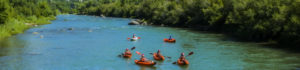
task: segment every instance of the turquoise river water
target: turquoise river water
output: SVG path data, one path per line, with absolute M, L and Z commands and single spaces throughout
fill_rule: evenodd
M 105 18 L 93 16 L 75 15 L 59 15 L 56 20 L 52 20 L 52 24 L 43 25 L 26 30 L 24 33 L 13 36 L 1 42 L 0 49 L 0 70 L 255 70 L 253 69 L 262 70 L 284 70 L 297 69 L 300 65 L 300 54 L 298 53 L 287 52 L 283 50 L 273 49 L 266 46 L 257 45 L 256 43 L 242 42 L 235 41 L 225 37 L 224 35 L 191 30 L 182 28 L 177 28 L 153 26 L 142 26 L 138 25 L 134 26 L 126 25 L 133 19 L 125 18 L 117 18 L 107 17 Z M 158 65 L 150 66 L 142 66 L 134 64 L 134 60 L 140 58 L 140 56 L 133 52 L 138 51 L 145 54 L 146 59 L 153 60 L 152 55 L 148 53 L 156 52 L 159 48 L 162 54 L 170 57 L 163 61 L 156 61 Z M 171 63 L 177 60 L 181 52 L 188 53 L 194 51 L 193 55 L 187 57 L 191 65 L 181 66 Z M 130 48 L 136 45 L 136 49 L 131 52 L 135 54 L 129 59 L 117 57 L 120 53 L 124 52 L 125 48 Z M 163 39 L 169 37 L 170 34 L 178 41 L 175 43 L 169 43 L 163 42 Z M 137 41 L 128 41 L 127 38 L 132 36 L 133 33 L 142 38 Z

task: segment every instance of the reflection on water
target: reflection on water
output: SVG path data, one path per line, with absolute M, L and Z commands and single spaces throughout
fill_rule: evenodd
M 0 40 L 0 58 L 1 56 L 0 61 L 1 59 L 0 64 L 1 67 L 0 68 L 2 70 L 18 70 L 22 69 L 22 67 L 18 65 L 17 65 L 14 63 L 22 62 L 21 59 L 22 61 L 23 57 L 19 55 L 25 54 L 23 52 L 24 50 L 23 49 L 25 45 L 25 42 L 21 40 L 17 39 L 16 40 L 16 36 L 14 36 L 8 39 Z M 4 65 L 8 65 L 10 66 L 2 67 L 2 66 Z
M 138 70 L 147 70 L 151 69 L 152 70 L 156 70 L 156 67 L 154 66 L 149 66 L 141 65 L 137 65 L 141 68 Z
M 105 18 L 89 16 L 69 15 L 59 15 L 56 20 L 52 21 L 52 24 L 45 25 L 27 30 L 25 33 L 14 36 L 5 40 L 0 40 L 0 70 L 157 70 L 233 70 L 251 70 L 255 69 L 264 70 L 284 70 L 297 69 L 300 65 L 300 53 L 292 53 L 281 50 L 268 48 L 263 48 L 269 46 L 261 46 L 254 43 L 240 42 L 232 41 L 221 34 L 217 34 L 195 31 L 179 28 L 174 28 L 151 26 L 130 26 L 126 24 L 132 19 L 122 18 L 113 18 L 109 17 Z M 137 51 L 144 53 L 146 58 L 157 62 L 157 65 L 151 66 L 143 66 L 134 64 L 134 60 L 140 59 L 140 56 L 135 53 Z M 185 66 L 180 66 L 172 63 L 177 60 L 182 52 L 187 54 L 192 51 L 195 53 L 191 56 L 186 57 L 190 64 Z M 130 59 L 117 57 L 120 53 L 124 52 L 125 48 L 130 48 L 136 45 L 136 49 L 131 51 L 133 55 Z M 153 59 L 151 53 L 156 52 L 159 48 L 162 54 L 171 58 L 167 58 L 163 61 L 157 61 Z M 169 35 L 177 39 L 175 43 L 169 43 L 163 42 L 163 39 L 169 37 Z M 132 36 L 133 33 L 142 38 L 137 41 L 128 41 L 127 38 Z M 43 38 L 39 38 L 42 34 Z
M 14 36 L 8 39 L 0 40 L 0 56 L 13 55 L 18 55 L 22 54 L 22 50 L 23 52 L 22 48 L 24 48 L 25 44 L 25 42 L 21 40 L 15 38 L 17 37 Z

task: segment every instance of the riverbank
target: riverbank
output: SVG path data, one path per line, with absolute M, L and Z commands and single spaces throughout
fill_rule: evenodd
M 11 19 L 6 22 L 6 24 L 4 24 L 0 25 L 0 40 L 1 40 L 16 34 L 22 33 L 26 30 L 32 27 L 37 27 L 38 25 L 49 24 L 51 23 L 51 20 L 55 20 L 56 18 L 55 16 L 45 17 L 40 17 L 38 18 L 34 16 L 30 16 L 32 17 L 28 17 L 27 19 L 21 20 L 15 19 Z
M 190 30 L 195 31 L 199 31 L 203 32 L 203 31 L 205 32 L 218 34 L 222 34 L 228 38 L 237 42 L 243 42 L 254 43 L 259 45 L 264 46 L 264 48 L 278 49 L 281 50 L 289 52 L 298 53 L 300 53 L 298 50 L 300 50 L 300 48 L 296 47 L 289 47 L 291 46 L 295 46 L 293 45 L 287 45 L 278 43 L 278 41 L 274 40 L 260 41 L 256 40 L 252 40 L 241 38 L 229 32 L 225 32 L 221 30 L 216 30 L 214 27 L 210 26 L 190 26 L 186 27 L 182 26 L 177 26 L 167 25 L 154 23 L 147 21 L 143 19 L 139 19 L 133 18 L 136 19 L 131 21 L 134 21 L 139 20 L 137 21 L 143 20 L 144 23 L 150 23 L 152 24 L 147 24 L 151 26 L 166 27 L 181 28 Z M 143 26 L 145 25 L 139 24 Z M 95 16 L 94 14 L 93 16 Z
M 174 1 L 139 1 L 137 2 L 133 1 L 125 2 L 118 0 L 106 3 L 95 1 L 88 1 L 78 4 L 82 7 L 78 8 L 78 14 L 95 15 L 99 16 L 102 15 L 114 17 L 120 17 L 135 18 L 144 19 L 149 22 L 151 22 L 155 25 L 169 26 L 176 27 L 181 27 L 196 28 L 200 30 L 213 31 L 219 32 L 237 38 L 241 40 L 253 42 L 263 42 L 276 41 L 279 45 L 283 45 L 283 47 L 292 48 L 300 48 L 298 47 L 300 40 L 300 15 L 299 10 L 295 10 L 300 8 L 299 4 L 299 0 L 295 0 L 289 1 L 281 0 L 277 1 L 271 0 L 253 1 L 249 0 L 242 1 L 234 0 L 225 1 L 221 0 L 217 1 L 190 0 Z
M 275 49 L 266 48 L 255 43 L 247 42 L 232 41 L 231 38 L 224 37 L 224 35 L 219 33 L 209 33 L 200 31 L 192 30 L 188 28 L 164 27 L 156 26 L 131 26 L 127 24 L 133 19 L 125 18 L 112 18 L 114 17 L 104 18 L 92 16 L 72 15 L 58 15 L 57 20 L 53 20 L 51 24 L 41 26 L 28 29 L 23 33 L 9 38 L 2 44 L 1 42 L 0 53 L 0 70 L 13 70 L 17 69 L 30 70 L 35 69 L 68 70 L 95 69 L 99 70 L 108 69 L 116 70 L 151 69 L 192 70 L 207 70 L 211 69 L 222 70 L 272 70 L 276 69 L 283 70 L 292 70 L 299 67 L 300 53 L 292 53 Z M 166 58 L 165 61 L 157 61 L 157 65 L 149 67 L 145 67 L 135 64 L 134 61 L 140 59 L 139 55 L 133 52 L 133 55 L 130 59 L 120 58 L 117 56 L 121 53 L 123 53 L 126 48 L 130 48 L 136 45 L 136 49 L 130 51 L 132 52 L 140 51 L 138 52 L 143 53 L 148 60 L 154 60 L 152 55 L 148 53 L 156 52 L 159 48 L 162 54 L 172 58 Z M 193 50 L 194 54 L 185 58 L 189 60 L 190 65 L 186 66 L 180 66 L 172 64 L 173 62 L 177 60 L 182 52 L 187 54 Z M 162 40 L 171 34 L 177 40 L 176 43 L 167 43 Z M 133 32 L 142 39 L 134 42 L 126 39 L 132 36 Z M 71 27 L 75 29 L 71 31 L 64 31 L 64 29 Z M 39 38 L 40 35 L 45 35 L 43 39 Z M 39 34 L 31 34 L 34 32 L 39 32 Z M 92 32 L 88 31 L 92 29 Z
M 21 33 L 25 30 L 31 27 L 40 25 L 44 24 L 48 24 L 52 22 L 49 20 L 54 20 L 56 15 L 60 13 L 60 11 L 55 8 L 50 3 L 46 1 L 34 0 L 29 1 L 19 0 L 1 0 L 0 3 L 0 39 L 9 37 L 15 34 Z

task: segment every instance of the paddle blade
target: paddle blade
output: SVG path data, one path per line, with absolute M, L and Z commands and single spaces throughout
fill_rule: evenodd
M 122 52 L 121 54 L 117 56 L 121 57 L 125 54 L 123 53 Z
M 167 58 L 171 59 L 172 58 L 168 56 Z
M 131 50 L 133 50 L 137 47 L 132 47 Z
M 126 39 L 130 39 L 132 38 L 128 38 Z
M 138 37 L 138 39 L 141 39 L 141 37 Z
M 176 62 L 171 63 L 174 64 L 176 64 Z
M 187 55 L 189 56 L 195 53 L 193 52 L 191 52 Z
M 148 54 L 152 54 L 154 53 L 150 53 Z
M 139 55 L 141 55 L 141 53 L 137 51 L 135 52 Z

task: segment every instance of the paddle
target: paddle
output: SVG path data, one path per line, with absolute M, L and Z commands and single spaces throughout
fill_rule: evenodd
M 193 52 L 191 52 L 187 55 L 189 56 L 195 53 Z
M 130 49 L 133 50 L 136 48 L 136 47 L 135 46 Z
M 121 54 L 117 56 L 121 57 L 122 55 L 126 55 L 123 53 L 122 52 Z M 135 46 L 130 49 L 133 50 L 136 48 L 136 47 Z
M 125 54 L 123 53 L 122 53 L 117 56 L 121 57 Z
M 135 52 L 139 55 L 141 55 L 141 53 L 137 51 Z
M 172 58 L 168 56 L 164 56 L 166 57 L 170 59 Z M 148 53 L 152 55 L 154 54 L 152 53 Z
M 141 39 L 141 37 L 138 37 L 138 39 Z M 128 38 L 126 39 L 130 39 L 132 38 Z
M 186 57 L 187 57 L 194 54 L 194 52 L 190 52 Z M 176 61 L 172 63 L 172 64 L 176 64 Z

